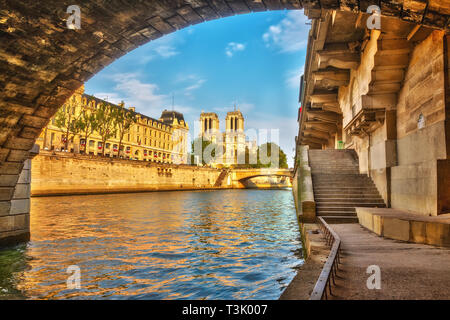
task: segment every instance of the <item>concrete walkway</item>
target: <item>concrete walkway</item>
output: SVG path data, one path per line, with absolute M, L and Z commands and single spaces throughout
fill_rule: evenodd
M 358 224 L 334 224 L 330 226 L 341 236 L 342 246 L 342 258 L 336 286 L 332 287 L 334 299 L 450 299 L 450 249 L 436 247 L 428 245 L 409 243 L 382 238 L 362 227 Z M 366 273 L 367 267 L 371 265 L 379 265 L 381 272 L 381 289 L 368 289 L 366 283 L 371 274 Z

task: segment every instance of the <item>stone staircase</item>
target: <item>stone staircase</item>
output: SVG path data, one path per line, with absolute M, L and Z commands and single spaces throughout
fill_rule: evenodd
M 214 185 L 214 187 L 218 187 L 222 186 L 223 183 L 225 178 L 227 177 L 230 171 L 228 168 L 226 168 L 222 170 Z
M 355 207 L 375 207 L 384 208 L 385 204 L 376 187 L 371 178 L 364 174 L 359 174 L 359 165 L 356 152 L 353 150 L 343 150 L 330 149 L 326 150 L 309 150 L 309 162 L 311 169 L 315 202 L 317 216 L 323 216 L 329 222 L 357 222 L 356 212 Z

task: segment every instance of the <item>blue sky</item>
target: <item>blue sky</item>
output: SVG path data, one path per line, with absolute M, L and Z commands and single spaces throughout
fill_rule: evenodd
M 122 57 L 104 69 L 86 83 L 85 92 L 118 104 L 123 99 L 127 107 L 134 106 L 137 111 L 157 119 L 165 108 L 172 109 L 172 95 L 174 99 L 174 109 L 183 113 L 194 136 L 194 122 L 198 120 L 201 111 L 217 113 L 223 130 L 226 111 L 232 111 L 235 103 L 245 116 L 245 129 L 266 130 L 279 129 L 279 143 L 288 156 L 289 163 L 292 167 L 294 138 L 298 131 L 296 122 L 298 106 L 299 77 L 303 72 L 309 26 L 302 11 L 273 11 L 240 15 L 207 22 L 185 28 L 148 43 Z

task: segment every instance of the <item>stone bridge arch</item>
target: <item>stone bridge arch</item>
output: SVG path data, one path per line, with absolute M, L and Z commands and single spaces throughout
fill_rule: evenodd
M 321 9 L 330 9 L 357 12 L 365 12 L 371 1 L 351 0 L 192 0 L 136 1 L 132 4 L 119 0 L 87 0 L 80 3 L 81 13 L 81 30 L 70 30 L 66 27 L 67 9 L 74 2 L 66 0 L 33 1 L 29 0 L 0 0 L 0 110 L 0 212 L 1 226 L 8 226 L 0 230 L 0 239 L 27 235 L 29 200 L 27 196 L 29 173 L 26 161 L 30 156 L 35 140 L 50 118 L 77 88 L 113 61 L 145 43 L 190 25 L 233 15 L 259 11 L 288 9 L 296 10 L 303 9 L 311 17 L 317 16 Z M 382 14 L 445 30 L 449 30 L 449 1 L 392 0 L 388 1 L 375 1 L 381 5 Z
M 231 176 L 233 187 L 238 188 L 243 188 L 246 181 L 256 177 L 260 177 L 265 176 L 267 177 L 272 176 L 280 176 L 292 178 L 292 171 L 288 169 L 270 168 L 258 168 L 254 169 L 233 169 L 231 172 Z

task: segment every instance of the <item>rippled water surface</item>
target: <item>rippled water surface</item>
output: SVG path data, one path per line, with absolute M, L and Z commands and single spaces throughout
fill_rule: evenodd
M 0 298 L 85 299 L 277 299 L 295 274 L 296 268 L 302 263 L 300 238 L 291 190 L 223 190 L 200 192 L 161 192 L 129 194 L 38 198 L 32 198 L 31 223 L 32 240 L 27 244 L 0 251 Z M 81 271 L 81 289 L 67 289 L 67 267 L 71 265 L 78 265 Z

